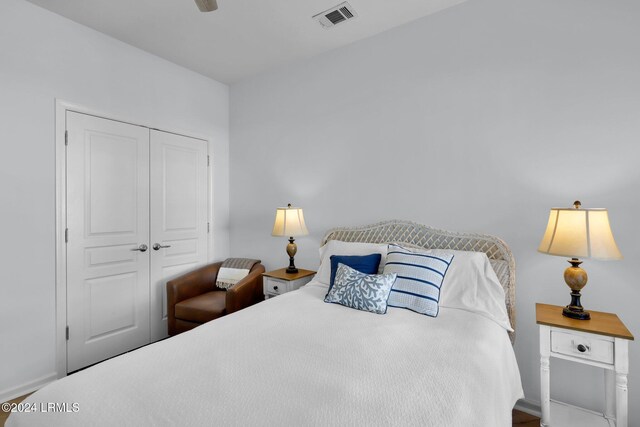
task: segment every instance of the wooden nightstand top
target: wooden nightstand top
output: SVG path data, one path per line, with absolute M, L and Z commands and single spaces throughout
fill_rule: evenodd
M 567 329 L 626 339 L 629 340 L 634 340 L 634 336 L 630 332 L 616 314 L 588 310 L 591 315 L 591 320 L 579 320 L 566 317 L 562 315 L 563 307 L 552 305 L 536 303 L 536 318 L 537 324 L 559 327 Z
M 289 281 L 295 280 L 316 274 L 316 271 L 307 270 L 303 269 L 299 269 L 298 273 L 290 274 L 286 272 L 286 267 L 281 269 L 275 270 L 263 273 L 263 276 L 266 276 Z

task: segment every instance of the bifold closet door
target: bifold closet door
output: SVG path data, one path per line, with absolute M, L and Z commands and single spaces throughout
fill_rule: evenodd
M 149 295 L 149 264 L 152 251 L 149 246 L 149 129 L 124 123 L 67 111 L 66 116 L 68 137 L 67 154 L 67 321 L 68 329 L 67 356 L 67 370 L 70 372 L 149 343 L 150 338 Z
M 207 166 L 207 145 L 206 141 L 151 129 L 150 134 L 150 218 L 151 240 L 150 244 L 151 258 L 151 337 L 153 342 L 167 336 L 167 316 L 166 281 L 207 262 L 208 247 L 207 236 L 208 229 Z

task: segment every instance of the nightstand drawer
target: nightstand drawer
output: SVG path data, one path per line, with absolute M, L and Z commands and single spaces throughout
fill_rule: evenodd
M 610 364 L 614 364 L 614 345 L 613 341 L 595 338 L 593 335 L 587 336 L 580 334 L 569 333 L 551 330 L 551 351 L 557 353 L 599 362 Z
M 267 278 L 269 279 L 265 280 L 266 293 L 277 295 L 288 292 L 289 282 L 284 280 L 280 280 L 272 278 Z

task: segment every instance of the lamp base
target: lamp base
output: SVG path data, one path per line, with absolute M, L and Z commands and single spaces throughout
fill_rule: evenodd
M 563 316 L 579 320 L 590 320 L 590 313 L 583 309 L 580 301 L 581 295 L 581 290 L 586 284 L 588 280 L 587 273 L 580 266 L 581 262 L 578 258 L 573 258 L 567 262 L 572 265 L 566 269 L 564 273 L 564 277 L 566 284 L 571 288 L 571 302 L 563 310 Z
M 569 305 L 563 308 L 563 316 L 579 320 L 590 320 L 590 313 L 581 307 L 574 307 Z
M 289 256 L 289 265 L 285 272 L 288 274 L 294 274 L 299 272 L 294 263 L 294 257 L 297 251 L 297 246 L 295 243 L 295 239 L 292 237 L 289 238 L 289 243 L 287 246 L 287 253 Z

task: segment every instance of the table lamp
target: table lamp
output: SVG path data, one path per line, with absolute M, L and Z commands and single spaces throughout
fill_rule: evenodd
M 286 270 L 286 273 L 293 274 L 299 272 L 295 266 L 294 261 L 294 257 L 297 251 L 297 246 L 294 237 L 298 236 L 307 235 L 308 231 L 306 227 L 302 208 L 295 208 L 289 203 L 287 207 L 280 207 L 276 209 L 276 213 L 272 236 L 289 236 L 289 242 L 286 248 L 287 253 L 289 256 L 289 266 Z
M 590 314 L 581 306 L 581 289 L 586 285 L 588 278 L 587 273 L 579 265 L 583 262 L 578 258 L 589 258 L 599 260 L 611 260 L 622 259 L 622 255 L 617 246 L 610 227 L 607 209 L 583 209 L 580 202 L 575 200 L 573 208 L 551 208 L 547 228 L 537 251 L 546 254 L 571 257 L 568 261 L 571 265 L 564 271 L 564 280 L 571 290 L 571 302 L 563 310 L 563 315 L 570 318 L 584 320 L 590 319 Z

